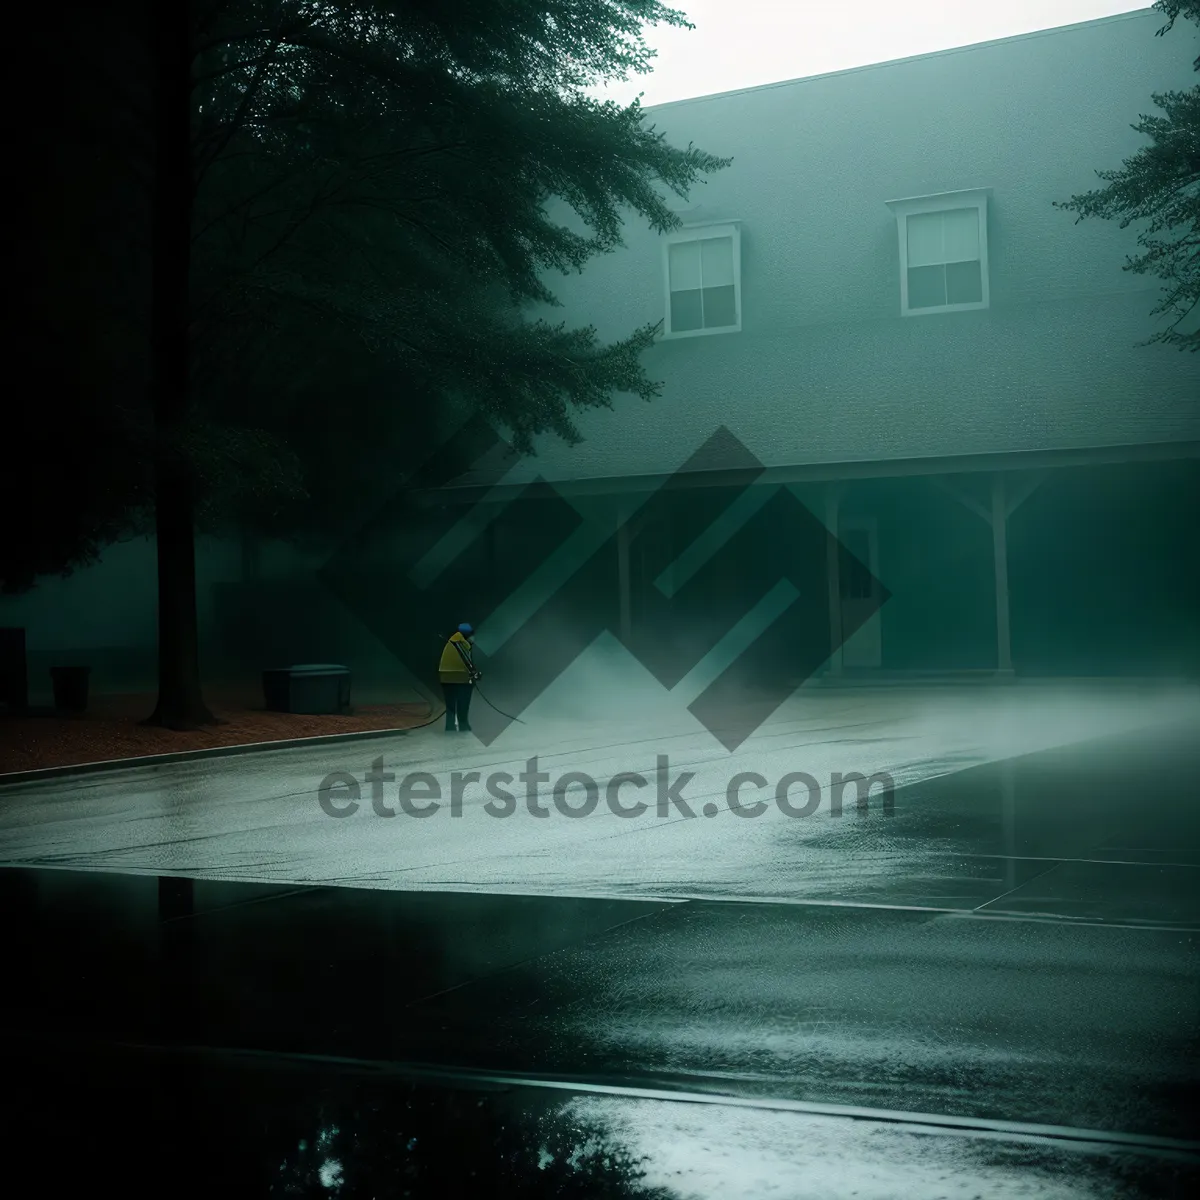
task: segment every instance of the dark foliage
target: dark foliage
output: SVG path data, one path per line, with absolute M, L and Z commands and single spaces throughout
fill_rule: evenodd
M 611 403 L 614 393 L 657 394 L 638 361 L 656 334 L 652 322 L 607 346 L 594 333 L 541 319 L 533 309 L 554 303 L 545 280 L 619 244 L 622 220 L 630 213 L 663 230 L 677 223 L 663 197 L 682 193 L 722 162 L 694 148 L 677 149 L 648 127 L 640 108 L 598 103 L 585 90 L 596 82 L 649 68 L 641 28 L 653 22 L 685 23 L 679 14 L 653 0 L 218 0 L 193 3 L 193 226 L 188 417 L 172 435 L 193 473 L 197 526 L 214 532 L 247 525 L 279 535 L 337 525 L 364 509 L 472 413 L 485 412 L 526 452 L 541 432 L 574 440 L 573 411 Z M 154 426 L 149 403 L 150 237 L 155 155 L 149 12 L 146 0 L 55 6 L 29 47 L 57 87 L 30 142 L 27 272 L 33 332 L 22 347 L 30 389 L 7 447 L 6 506 L 33 514 L 21 534 L 6 534 L 1 580 L 5 590 L 24 590 L 39 576 L 87 563 L 113 538 L 152 528 Z M 547 213 L 556 198 L 582 218 L 584 232 L 569 230 Z
M 1166 283 L 1163 297 L 1151 315 L 1171 317 L 1169 325 L 1155 333 L 1145 344 L 1163 343 L 1194 352 L 1200 349 L 1200 327 L 1195 320 L 1200 299 L 1200 84 L 1188 90 L 1155 94 L 1150 98 L 1163 115 L 1142 115 L 1132 128 L 1151 139 L 1118 170 L 1096 171 L 1107 186 L 1071 198 L 1054 206 L 1078 213 L 1078 221 L 1090 216 L 1118 220 L 1122 229 L 1135 221 L 1147 222 L 1137 237 L 1143 252 L 1128 259 L 1124 268 L 1135 273 L 1155 275 Z M 1200 0 L 1159 0 L 1153 7 L 1169 18 L 1158 34 L 1169 33 L 1180 15 L 1200 25 Z M 1195 71 L 1200 72 L 1200 55 L 1194 62 Z

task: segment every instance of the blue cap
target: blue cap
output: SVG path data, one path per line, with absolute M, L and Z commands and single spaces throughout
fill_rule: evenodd
M 467 635 L 471 634 L 473 630 L 472 626 L 468 623 L 463 623 L 458 626 L 458 632 Z

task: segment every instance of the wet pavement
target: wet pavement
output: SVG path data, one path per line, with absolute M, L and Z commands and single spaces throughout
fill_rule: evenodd
M 207 1194 L 235 1175 L 252 1195 L 466 1195 L 720 1197 L 1190 1196 L 1200 1178 L 1200 809 L 1200 726 L 1179 703 L 1142 721 L 1094 710 L 1090 736 L 1029 750 L 1036 722 L 1027 714 L 1022 753 L 990 757 L 984 737 L 931 747 L 887 810 L 874 796 L 863 813 L 849 791 L 843 816 L 688 819 L 476 819 L 375 818 L 320 819 L 338 886 L 299 884 L 318 855 L 301 794 L 280 798 L 280 760 L 207 780 L 180 774 L 0 791 L 0 904 L 11 1078 L 33 1137 L 75 1138 L 108 1160 L 132 1123 L 157 1150 L 134 1155 L 125 1194 Z M 408 839 L 404 869 L 372 870 L 385 856 L 363 829 L 392 851 Z M 275 883 L 250 855 L 274 845 L 273 869 L 300 867 Z M 197 860 L 227 878 L 187 878 Z M 212 804 L 182 804 L 201 785 Z M 843 727 L 872 714 L 841 709 Z M 892 722 L 886 754 L 905 736 Z
M 896 689 L 869 695 L 800 692 L 733 756 L 655 685 L 648 695 L 631 680 L 602 679 L 626 697 L 619 714 L 569 688 L 492 746 L 432 729 L 371 744 L 300 749 L 0 787 L 0 864 L 71 867 L 265 883 L 323 883 L 364 887 L 630 897 L 849 900 L 975 908 L 1042 870 L 1038 858 L 1114 858 L 1092 852 L 1108 836 L 1124 837 L 1123 857 L 1160 862 L 1162 849 L 1128 843 L 1128 820 L 1145 805 L 1167 820 L 1166 782 L 1147 796 L 1146 771 L 1179 789 L 1190 781 L 1144 746 L 1137 763 L 1109 755 L 1110 770 L 1093 764 L 1084 786 L 1072 753 L 1031 785 L 1013 786 L 1001 776 L 964 775 L 969 768 L 1091 742 L 1102 755 L 1105 739 L 1200 727 L 1200 689 L 1037 687 L 986 689 Z M 908 812 L 887 820 L 876 789 L 869 819 L 858 822 L 853 786 L 846 793 L 843 818 L 833 818 L 831 781 L 836 774 L 887 772 L 897 789 L 952 775 L 967 789 L 906 794 Z M 755 772 L 768 785 L 764 792 L 751 781 L 738 798 L 751 805 L 796 771 L 810 774 L 822 792 L 810 817 L 786 817 L 773 802 L 753 820 L 731 813 L 727 788 L 737 776 Z M 595 781 L 599 805 L 586 819 L 569 818 L 554 808 L 553 789 L 574 771 Z M 322 809 L 318 790 L 337 771 L 356 776 L 359 808 L 338 819 Z M 397 799 L 405 778 L 436 787 L 443 806 L 428 817 L 406 816 Z M 620 804 L 649 803 L 649 812 L 629 820 L 612 814 L 607 788 L 626 773 L 640 773 L 647 788 L 625 787 Z M 511 815 L 497 818 L 490 788 L 498 782 L 515 800 Z M 368 772 L 377 757 L 386 777 L 380 784 L 382 816 L 376 815 Z M 660 795 L 673 785 L 692 816 L 672 804 L 659 816 Z M 524 803 L 530 786 L 551 815 L 532 817 Z M 546 779 L 531 785 L 520 779 L 533 757 Z M 578 805 L 588 797 L 578 788 L 563 790 L 563 804 Z M 793 806 L 807 802 L 803 784 L 790 791 Z M 461 801 L 454 803 L 455 773 L 461 777 Z M 331 806 L 348 809 L 335 789 Z
M 35 1168 L 42 1195 L 90 1194 L 99 1181 L 124 1196 L 469 1197 L 535 1200 L 902 1200 L 1077 1200 L 1190 1197 L 1200 1174 L 1193 1162 L 1114 1146 L 1078 1146 L 1047 1138 L 936 1131 L 900 1122 L 685 1100 L 530 1088 L 492 1082 L 455 1086 L 380 1070 L 261 1058 L 93 1050 L 23 1058 L 7 1074 L 9 1093 L 18 1099 L 16 1120 L 8 1126 L 23 1169 Z M 50 1107 L 54 1121 L 38 1122 L 34 1109 Z
M 211 1046 L 410 1063 L 608 1084 L 641 1086 L 1186 1138 L 1200 1125 L 1195 1079 L 1199 956 L 1194 932 L 1157 927 L 988 919 L 875 908 L 697 902 L 669 904 L 320 889 L 243 899 L 241 886 L 97 874 L 5 872 L 3 906 L 20 937 L 6 933 L 5 961 L 14 965 L 5 999 L 29 1034 Z

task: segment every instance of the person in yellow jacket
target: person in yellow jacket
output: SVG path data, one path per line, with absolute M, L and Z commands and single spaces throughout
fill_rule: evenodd
M 446 720 L 446 731 L 470 732 L 468 716 L 472 687 L 480 677 L 480 673 L 474 666 L 472 655 L 472 646 L 475 640 L 472 625 L 463 622 L 449 639 L 443 649 L 439 665 L 439 675 L 445 698 Z

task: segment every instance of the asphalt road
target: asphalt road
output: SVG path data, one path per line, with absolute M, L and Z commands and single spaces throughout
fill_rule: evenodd
M 823 715 L 800 711 L 773 732 L 792 747 L 742 761 L 742 770 L 825 770 L 845 760 L 857 726 L 871 731 L 845 770 L 889 762 L 901 777 L 890 817 L 881 803 L 798 819 L 775 812 L 637 820 L 483 815 L 377 818 L 369 806 L 348 819 L 311 818 L 312 797 L 297 785 L 318 763 L 283 760 L 70 782 L 2 793 L 4 960 L 10 967 L 3 1005 L 36 1077 L 71 1075 L 82 1094 L 120 1100 L 112 1080 L 137 1072 L 125 1049 L 118 1068 L 83 1068 L 109 1044 L 193 1048 L 231 1106 L 243 1088 L 229 1054 L 257 1056 L 268 1076 L 294 1061 L 318 1070 L 410 1075 L 418 1063 L 456 1094 L 494 1076 L 520 1113 L 553 1084 L 552 1120 L 574 1131 L 597 1121 L 616 1144 L 648 1156 L 648 1181 L 673 1196 L 1138 1196 L 1186 1194 L 1179 1159 L 1199 1155 L 1200 947 L 1200 736 L 1186 701 L 1076 705 L 1076 724 L 1049 723 L 1047 701 L 962 700 L 959 724 L 886 714 L 880 700 L 843 697 Z M 409 763 L 436 754 L 432 740 L 405 750 Z M 306 1084 L 312 1123 L 329 1103 Z M 719 795 L 720 763 L 696 796 Z M 594 750 L 605 771 L 628 758 Z M 559 739 L 564 764 L 583 759 Z M 471 1159 L 469 1121 L 458 1153 Z
M 1173 726 L 1200 728 L 1200 690 L 1060 687 L 895 690 L 876 693 L 800 693 L 733 756 L 688 715 L 665 708 L 661 688 L 647 697 L 631 684 L 617 716 L 597 697 L 593 709 L 569 692 L 490 747 L 436 729 L 335 750 L 325 746 L 0 787 L 0 863 L 170 874 L 256 883 L 315 883 L 398 889 L 435 888 L 550 895 L 877 901 L 974 908 L 1007 892 L 1022 906 L 1034 895 L 1011 890 L 1043 870 L 1039 858 L 1108 859 L 1093 850 L 1140 806 L 1141 771 L 1164 779 L 1178 770 L 1149 756 L 1090 771 L 1100 792 L 1084 795 L 1072 757 L 1035 786 L 965 770 L 1055 748 Z M 858 820 L 853 786 L 845 793 L 842 818 L 832 817 L 832 779 L 835 773 L 886 774 L 906 795 L 893 820 L 884 815 L 878 786 L 867 818 Z M 821 790 L 815 811 L 799 818 L 781 813 L 774 796 L 780 780 L 806 772 Z M 555 809 L 554 786 L 579 771 L 595 782 L 597 808 L 581 820 Z M 339 773 L 355 775 L 359 807 L 343 818 L 327 815 L 318 799 L 323 780 Z M 647 787 L 625 786 L 616 797 L 622 807 L 645 802 L 649 810 L 633 819 L 615 816 L 606 799 L 610 787 L 622 774 L 640 774 Z M 413 808 L 425 808 L 422 789 L 436 788 L 442 807 L 427 817 L 406 815 L 397 795 L 404 779 L 415 781 Z M 546 779 L 532 785 L 547 817 L 531 816 L 521 775 L 535 756 Z M 746 773 L 757 775 L 736 794 L 742 804 L 767 804 L 751 819 L 731 812 L 729 786 Z M 379 784 L 382 816 L 376 814 L 367 775 L 377 757 L 389 779 Z M 578 782 L 559 796 L 565 807 L 584 805 L 589 797 Z M 492 799 L 488 784 L 497 782 L 513 799 L 512 813 Z M 793 811 L 810 799 L 804 783 L 788 792 Z M 331 807 L 346 812 L 348 794 L 343 786 L 330 792 Z M 959 781 L 918 793 L 910 786 L 946 777 Z M 1125 859 L 1160 860 L 1127 842 Z M 686 813 L 667 796 L 673 786 L 688 806 Z M 463 778 L 460 804 L 454 806 L 455 773 Z

